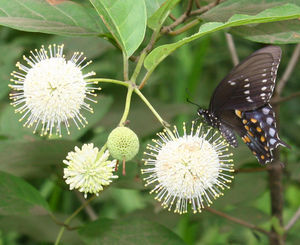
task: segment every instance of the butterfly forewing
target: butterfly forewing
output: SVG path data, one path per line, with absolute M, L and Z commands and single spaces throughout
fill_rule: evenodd
M 219 110 L 227 109 L 252 110 L 262 106 L 267 103 L 268 103 L 273 93 L 278 68 L 281 56 L 281 49 L 277 46 L 270 46 L 259 50 L 251 55 L 234 68 L 220 83 L 215 90 L 210 101 L 210 111 L 215 112 Z

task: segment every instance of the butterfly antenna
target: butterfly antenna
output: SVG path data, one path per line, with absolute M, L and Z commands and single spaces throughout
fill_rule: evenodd
M 186 90 L 189 96 L 191 96 L 193 99 L 194 101 L 195 99 L 196 103 L 191 101 L 191 99 L 190 101 L 188 97 L 187 100 L 187 101 L 192 104 L 198 106 L 200 108 L 201 108 L 200 105 L 200 104 L 194 96 L 189 92 L 188 88 L 186 88 Z

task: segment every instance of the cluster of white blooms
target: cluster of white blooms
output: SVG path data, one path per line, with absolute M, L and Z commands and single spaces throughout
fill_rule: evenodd
M 221 189 L 228 188 L 227 183 L 231 182 L 232 176 L 227 173 L 233 171 L 233 165 L 228 152 L 228 143 L 216 132 L 206 130 L 200 125 L 194 130 L 195 125 L 193 121 L 190 134 L 187 134 L 185 124 L 183 137 L 179 135 L 176 126 L 173 133 L 166 129 L 164 133 L 158 133 L 160 140 L 153 140 L 155 144 L 146 146 L 149 151 L 144 153 L 150 157 L 143 160 L 148 167 L 141 172 L 150 175 L 145 178 L 147 185 L 156 184 L 154 188 L 150 193 L 156 192 L 156 199 L 162 202 L 162 206 L 171 210 L 174 204 L 176 213 L 186 213 L 189 203 L 194 212 L 200 212 L 203 207 L 212 203 L 212 198 L 216 198 L 222 195 Z M 88 82 L 84 79 L 96 73 L 90 72 L 84 75 L 81 70 L 92 62 L 90 61 L 81 66 L 86 59 L 82 57 L 82 53 L 76 52 L 70 60 L 66 61 L 63 52 L 63 45 L 59 46 L 53 45 L 46 51 L 43 46 L 39 51 L 31 52 L 32 56 L 23 58 L 30 67 L 17 63 L 17 67 L 23 72 L 12 72 L 14 85 L 9 86 L 16 91 L 9 96 L 13 100 L 12 105 L 18 108 L 14 111 L 24 113 L 21 120 L 27 117 L 24 126 L 30 127 L 36 125 L 33 132 L 37 131 L 38 125 L 42 124 L 41 135 L 52 134 L 55 126 L 55 133 L 61 136 L 61 124 L 65 124 L 69 134 L 69 120 L 73 120 L 76 126 L 80 129 L 80 125 L 84 126 L 87 122 L 80 112 L 81 108 L 93 112 L 92 108 L 84 101 L 85 99 L 95 102 L 88 96 L 96 96 L 93 90 L 100 89 L 88 86 L 95 82 Z M 99 195 L 103 188 L 111 183 L 113 179 L 118 178 L 113 173 L 117 167 L 117 160 L 124 162 L 133 158 L 139 150 L 139 140 L 133 131 L 126 127 L 119 127 L 110 134 L 107 145 L 100 150 L 92 144 L 84 144 L 81 150 L 75 146 L 75 152 L 71 151 L 63 162 L 68 166 L 64 170 L 64 177 L 71 190 L 76 188 L 87 197 L 87 193 Z M 110 153 L 116 160 L 108 160 Z

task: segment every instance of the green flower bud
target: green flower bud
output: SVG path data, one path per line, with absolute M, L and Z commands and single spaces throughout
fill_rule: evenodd
M 110 153 L 112 157 L 118 160 L 123 161 L 125 156 L 125 161 L 128 161 L 134 158 L 137 153 L 138 153 L 139 149 L 139 141 L 137 135 L 130 129 L 126 127 L 117 127 L 112 131 L 108 137 L 107 146 Z

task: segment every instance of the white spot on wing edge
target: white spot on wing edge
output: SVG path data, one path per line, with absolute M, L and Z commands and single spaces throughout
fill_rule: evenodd
M 269 134 L 273 137 L 274 137 L 276 132 L 274 128 L 270 128 L 269 130 Z
M 268 88 L 265 86 L 260 89 L 263 91 L 267 89 Z
M 272 119 L 274 118 L 268 117 L 267 117 L 266 121 L 270 126 L 272 124 L 274 120 Z
M 249 102 L 253 102 L 253 101 L 250 97 L 249 95 L 247 98 L 246 96 L 246 100 Z
M 268 108 L 263 108 L 262 110 L 263 114 L 268 115 L 270 111 L 270 109 Z

